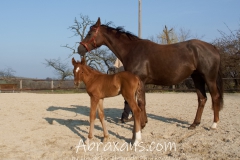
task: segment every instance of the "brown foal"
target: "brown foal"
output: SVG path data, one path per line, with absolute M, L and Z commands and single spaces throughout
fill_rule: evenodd
M 140 116 L 141 110 L 137 104 L 138 94 L 141 89 L 141 84 L 139 78 L 135 75 L 127 71 L 111 75 L 104 74 L 86 65 L 85 58 L 82 58 L 81 62 L 76 62 L 74 58 L 72 58 L 72 63 L 74 67 L 73 71 L 74 75 L 74 82 L 77 87 L 82 80 L 85 83 L 87 92 L 89 94 L 91 102 L 90 109 L 90 126 L 88 138 L 86 142 L 93 138 L 94 122 L 96 118 L 96 110 L 98 109 L 99 118 L 102 124 L 104 137 L 103 142 L 107 141 L 109 136 L 106 128 L 106 124 L 104 118 L 103 102 L 104 98 L 108 97 L 112 97 L 121 94 L 124 98 L 129 104 L 132 111 L 134 115 L 134 126 L 133 130 L 132 143 L 136 146 L 141 140 L 141 133 Z

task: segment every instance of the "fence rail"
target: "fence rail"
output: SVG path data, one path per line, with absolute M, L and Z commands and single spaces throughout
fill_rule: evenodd
M 25 92 L 34 91 L 49 91 L 54 92 L 60 90 L 71 91 L 69 90 L 75 91 L 80 90 L 78 91 L 84 92 L 85 90 L 85 85 L 81 84 L 79 88 L 77 90 L 74 84 L 73 80 L 63 80 L 65 81 L 57 80 L 36 79 L 12 79 L 12 80 L 7 83 L 11 83 L 13 87 L 7 88 L 1 87 L 1 85 L 4 86 L 9 86 L 9 84 L 0 84 L 0 92 L 18 92 L 27 91 Z M 156 92 L 166 91 L 187 92 L 191 92 L 195 91 L 194 85 L 192 80 L 191 78 L 187 78 L 186 80 L 176 85 L 170 86 L 168 86 L 146 85 L 146 88 L 145 88 L 147 92 Z M 240 78 L 223 78 L 224 86 L 224 91 L 227 92 L 240 92 L 240 88 L 239 81 L 240 83 Z

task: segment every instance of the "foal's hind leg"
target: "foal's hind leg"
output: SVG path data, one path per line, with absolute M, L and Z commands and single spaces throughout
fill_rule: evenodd
M 106 127 L 105 119 L 103 105 L 103 99 L 100 99 L 98 105 L 98 112 L 99 118 L 103 128 L 104 137 L 103 142 L 106 142 L 108 140 L 109 134 L 108 136 L 108 131 Z
M 140 116 L 141 110 L 138 106 L 133 96 L 133 98 L 132 98 L 127 100 L 129 104 L 134 115 L 134 125 L 133 130 L 132 143 L 134 146 L 138 145 L 141 141 L 141 131 L 140 120 L 141 114 Z
M 194 74 L 191 76 L 194 82 L 194 83 L 196 90 L 198 98 L 198 107 L 195 119 L 194 120 L 193 124 L 190 125 L 189 129 L 194 129 L 200 124 L 201 120 L 201 118 L 205 104 L 207 100 L 207 98 L 205 88 L 205 82 L 203 78 L 199 75 L 198 74 Z

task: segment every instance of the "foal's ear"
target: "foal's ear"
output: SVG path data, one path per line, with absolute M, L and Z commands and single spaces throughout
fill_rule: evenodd
M 83 56 L 81 60 L 81 64 L 84 65 L 86 64 L 86 60 L 84 56 Z
M 95 25 L 99 27 L 101 25 L 101 21 L 99 16 L 98 19 Z
M 73 57 L 72 59 L 72 64 L 75 65 L 76 63 L 75 59 Z

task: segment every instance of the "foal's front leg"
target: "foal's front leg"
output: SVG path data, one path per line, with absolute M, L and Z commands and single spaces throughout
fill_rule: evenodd
M 104 137 L 103 142 L 107 142 L 109 137 L 107 128 L 106 127 L 105 119 L 103 105 L 103 99 L 100 99 L 98 105 L 98 112 L 99 118 L 103 128 Z
M 93 137 L 94 123 L 94 122 L 96 118 L 96 113 L 97 105 L 99 101 L 100 100 L 94 97 L 91 97 L 91 101 L 90 112 L 90 125 L 88 138 L 85 143 L 87 144 L 89 143 L 89 139 L 90 141 Z

